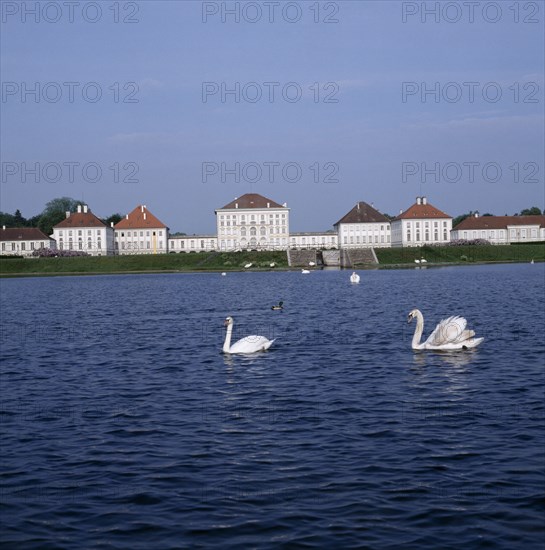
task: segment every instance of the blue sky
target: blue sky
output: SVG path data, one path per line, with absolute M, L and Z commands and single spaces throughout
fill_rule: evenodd
M 214 233 L 214 209 L 247 192 L 258 192 L 291 207 L 291 231 L 326 231 L 360 199 L 391 215 L 409 207 L 418 195 L 426 195 L 431 203 L 454 216 L 472 210 L 497 214 L 514 213 L 531 206 L 545 207 L 544 74 L 544 2 L 519 2 L 516 13 L 512 2 L 476 2 L 472 15 L 462 2 L 400 2 L 394 1 L 278 2 L 270 22 L 267 5 L 253 2 L 218 2 L 172 1 L 78 3 L 71 14 L 62 2 L 41 2 L 39 15 L 32 13 L 36 2 L 3 2 L 1 26 L 1 211 L 12 212 L 18 207 L 26 217 L 39 213 L 48 200 L 62 195 L 84 200 L 97 215 L 125 214 L 142 202 L 174 231 Z M 232 93 L 221 97 L 221 89 L 234 89 L 240 86 L 239 102 Z M 39 83 L 39 96 L 23 93 Z M 232 16 L 221 12 L 239 9 L 239 23 Z M 238 164 L 242 173 L 237 183 L 232 172 Z M 40 174 L 22 173 L 37 164 Z M 273 182 L 268 177 L 270 166 L 275 166 Z M 203 82 L 210 91 L 203 102 Z M 439 13 L 424 13 L 438 4 Z M 95 182 L 97 165 L 103 175 Z M 221 178 L 221 163 L 229 171 Z M 203 179 L 203 162 L 210 173 Z M 103 95 L 93 102 L 98 89 Z

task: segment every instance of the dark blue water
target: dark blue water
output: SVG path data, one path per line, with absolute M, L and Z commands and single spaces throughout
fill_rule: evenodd
M 543 548 L 544 525 L 545 268 L 544 264 L 361 272 L 361 285 L 350 285 L 349 272 L 275 273 L 191 274 L 13 279 L 0 281 L 2 313 L 0 539 L 3 548 L 454 548 Z M 426 336 L 442 317 L 463 314 L 484 342 L 476 351 L 451 354 L 411 351 L 410 342 L 414 325 L 407 326 L 406 315 L 414 306 L 423 310 Z M 222 356 L 224 316 L 235 318 L 235 338 L 254 333 L 277 339 L 270 351 L 252 357 Z M 285 301 L 284 312 L 269 310 L 279 300 Z

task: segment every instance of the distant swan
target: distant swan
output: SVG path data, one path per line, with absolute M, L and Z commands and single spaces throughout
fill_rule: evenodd
M 301 273 L 304 274 L 309 274 L 310 272 L 309 270 L 303 269 L 302 269 Z
M 274 305 L 270 308 L 273 310 L 283 310 L 283 301 L 279 301 L 278 305 Z
M 416 259 L 414 261 L 416 264 L 420 264 L 420 260 Z
M 223 348 L 223 353 L 236 354 L 248 354 L 266 350 L 270 347 L 275 340 L 269 340 L 263 336 L 252 335 L 241 339 L 231 345 L 231 339 L 233 327 L 233 318 L 228 316 L 225 320 L 224 325 L 227 326 L 227 330 Z
M 226 276 L 226 274 L 227 273 L 223 272 L 222 271 L 221 276 Z
M 350 277 L 350 282 L 353 283 L 359 283 L 360 281 L 360 276 L 355 272 L 354 271 Z
M 315 262 L 311 261 L 309 261 L 308 265 L 312 267 L 316 265 Z
M 408 324 L 416 317 L 417 321 L 416 329 L 412 341 L 412 349 L 417 350 L 427 349 L 432 350 L 456 350 L 473 348 L 479 345 L 485 338 L 474 338 L 475 334 L 474 330 L 466 330 L 467 322 L 465 318 L 457 316 L 452 316 L 441 321 L 425 342 L 420 343 L 424 326 L 424 321 L 422 313 L 417 309 L 413 309 L 408 316 Z
M 246 269 L 250 268 L 252 267 L 252 263 L 248 263 L 243 267 Z

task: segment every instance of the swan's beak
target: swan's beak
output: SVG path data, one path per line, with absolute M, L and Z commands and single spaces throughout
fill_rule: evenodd
M 409 314 L 407 319 L 407 323 L 411 323 L 412 319 L 413 319 L 413 315 L 411 314 Z
M 229 324 L 229 320 L 227 319 L 225 319 L 224 324 L 224 326 L 228 326 Z

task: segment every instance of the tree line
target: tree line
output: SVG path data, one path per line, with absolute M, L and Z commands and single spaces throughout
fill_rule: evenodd
M 0 212 L 0 221 L 2 226 L 11 227 L 34 227 L 38 228 L 45 234 L 49 236 L 53 233 L 53 227 L 62 221 L 66 216 L 66 212 L 73 213 L 77 211 L 77 207 L 82 202 L 68 197 L 62 197 L 53 199 L 47 203 L 43 211 L 39 214 L 29 218 L 25 218 L 18 209 L 12 214 Z M 100 218 L 108 227 L 112 221 L 115 224 L 121 220 L 123 216 L 119 213 L 115 213 L 106 218 Z

